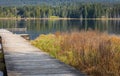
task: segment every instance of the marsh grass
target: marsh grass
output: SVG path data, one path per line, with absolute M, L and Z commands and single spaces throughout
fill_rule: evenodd
M 54 34 L 45 35 L 41 35 L 36 39 L 30 42 L 34 45 L 44 51 L 49 53 L 51 56 L 55 57 L 64 62 L 67 64 L 68 64 L 89 75 L 96 76 L 120 76 L 120 41 L 120 37 L 115 36 L 111 36 L 105 33 L 101 33 L 96 31 L 83 31 L 79 32 L 65 33 L 60 33 L 58 32 Z

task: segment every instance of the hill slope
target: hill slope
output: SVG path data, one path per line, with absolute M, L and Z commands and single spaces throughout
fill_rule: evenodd
M 71 3 L 76 2 L 74 3 L 79 2 L 86 2 L 84 3 L 88 2 L 95 3 L 93 2 L 106 3 L 116 3 L 120 2 L 120 0 L 86 0 L 88 1 L 82 0 L 0 0 L 0 6 L 15 6 L 28 5 L 34 5 L 45 4 L 56 5 L 62 3 Z

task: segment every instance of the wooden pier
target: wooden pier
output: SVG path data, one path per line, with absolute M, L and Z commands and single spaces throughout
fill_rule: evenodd
M 27 28 L 5 28 L 10 31 L 14 32 L 18 31 L 16 32 L 26 32 L 27 30 Z
M 9 76 L 85 76 L 85 75 L 76 70 L 72 67 L 70 67 L 70 66 L 63 63 L 58 60 L 51 57 L 46 53 L 32 46 L 29 42 L 18 35 L 17 34 L 13 34 L 12 32 L 2 29 L 0 29 L 0 35 L 2 38 L 3 47 L 4 51 L 6 66 L 7 71 L 8 75 Z

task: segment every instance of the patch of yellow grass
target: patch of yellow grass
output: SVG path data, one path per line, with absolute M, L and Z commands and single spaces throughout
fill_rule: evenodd
M 55 18 L 59 18 L 59 16 L 52 16 L 48 17 L 54 19 Z
M 107 34 L 94 31 L 90 31 L 84 32 L 86 31 L 82 31 L 80 32 L 64 33 L 60 33 L 45 35 L 41 35 L 36 39 L 30 42 L 33 44 L 33 45 L 49 53 L 53 56 L 68 64 L 72 66 L 89 75 L 96 76 L 120 76 L 120 42 L 120 38 L 116 36 L 111 36 Z

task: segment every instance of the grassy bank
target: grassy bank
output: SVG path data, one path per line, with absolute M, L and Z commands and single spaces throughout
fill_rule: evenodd
M 13 17 L 9 18 L 10 17 L 6 18 L 0 18 L 0 20 L 120 20 L 120 18 L 61 18 L 56 16 L 52 16 L 49 18 L 17 18 Z
M 55 57 L 60 60 L 66 63 L 89 75 L 96 76 L 120 76 L 120 42 L 120 38 L 115 36 L 111 36 L 105 33 L 102 33 L 94 31 L 86 31 L 88 32 L 80 31 L 82 32 L 64 33 L 58 33 L 45 35 L 41 35 L 36 39 L 30 42 L 34 45 L 44 51 L 49 53 L 51 56 Z

